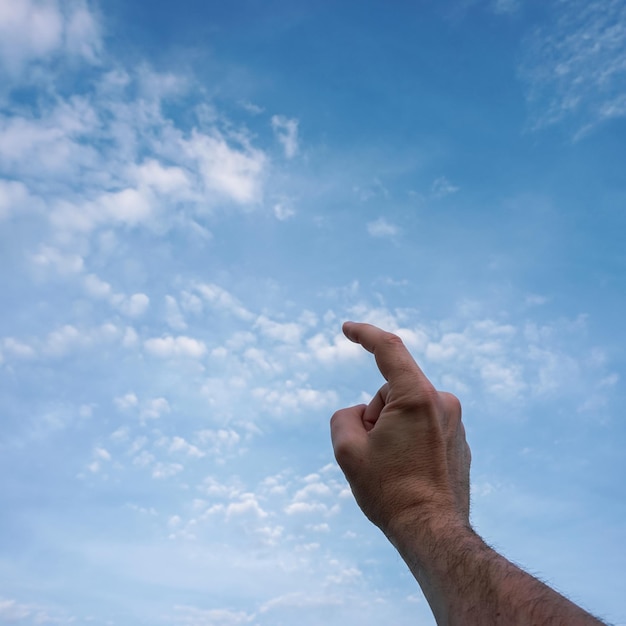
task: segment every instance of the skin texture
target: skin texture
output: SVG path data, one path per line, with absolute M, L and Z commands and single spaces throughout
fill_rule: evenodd
M 343 327 L 346 337 L 372 353 L 386 382 L 368 405 L 359 405 L 338 410 L 331 418 L 331 436 L 335 455 L 364 514 L 383 531 L 402 556 L 421 587 L 439 625 L 480 626 L 499 625 L 574 626 L 597 625 L 601 622 L 491 549 L 472 529 L 469 520 L 469 478 L 471 455 L 461 417 L 461 404 L 455 396 L 435 389 L 408 352 L 399 337 L 368 324 L 346 322 Z

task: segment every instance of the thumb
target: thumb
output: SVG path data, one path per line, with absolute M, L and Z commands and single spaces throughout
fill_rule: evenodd
M 367 432 L 363 421 L 366 405 L 362 404 L 336 411 L 331 419 L 331 439 L 336 460 L 344 472 L 349 471 L 352 467 L 363 455 L 368 438 Z

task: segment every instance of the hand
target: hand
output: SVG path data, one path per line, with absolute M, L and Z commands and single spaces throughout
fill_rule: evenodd
M 473 532 L 469 524 L 469 481 L 470 451 L 466 442 L 459 401 L 452 395 L 435 389 L 409 354 L 399 337 L 371 325 L 348 322 L 343 327 L 345 335 L 374 354 L 380 371 L 387 381 L 368 405 L 360 405 L 336 411 L 331 420 L 331 433 L 335 455 L 349 482 L 358 503 L 369 519 L 381 528 L 396 547 L 421 587 L 438 624 L 447 626 L 492 624 L 498 626 L 515 624 L 596 626 L 603 623 L 498 554 Z
M 368 324 L 346 322 L 342 328 L 347 338 L 374 354 L 379 369 L 386 381 L 368 405 L 360 405 L 336 411 L 331 420 L 331 434 L 335 456 L 351 487 L 358 504 L 369 519 L 391 538 L 395 527 L 408 523 L 418 528 L 458 524 L 469 529 L 469 471 L 471 455 L 466 442 L 459 401 L 451 394 L 437 391 L 414 361 L 399 337 Z

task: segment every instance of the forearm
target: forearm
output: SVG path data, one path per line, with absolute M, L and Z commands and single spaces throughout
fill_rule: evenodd
M 601 626 L 601 622 L 544 584 L 505 559 L 484 543 L 469 527 L 457 526 L 435 528 L 425 533 L 423 524 L 417 529 L 415 523 L 408 522 L 387 533 L 419 583 L 439 625 L 454 626 L 528 625 L 539 626 Z

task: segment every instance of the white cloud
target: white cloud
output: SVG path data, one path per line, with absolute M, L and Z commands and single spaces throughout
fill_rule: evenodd
M 111 455 L 106 449 L 99 447 L 95 447 L 93 454 L 93 460 L 87 467 L 88 470 L 93 473 L 98 473 L 102 467 L 102 463 L 111 461 Z
M 235 516 L 250 515 L 259 518 L 264 518 L 268 516 L 268 513 L 262 509 L 255 495 L 251 493 L 242 493 L 239 501 L 230 503 L 226 508 L 226 515 L 227 519 Z
M 254 326 L 260 330 L 263 335 L 273 340 L 289 344 L 295 344 L 299 343 L 305 329 L 300 324 L 293 322 L 277 322 L 268 318 L 261 314 L 257 319 Z
M 240 145 L 239 149 L 230 146 L 222 135 L 216 130 L 211 134 L 202 134 L 194 130 L 189 140 L 181 139 L 181 145 L 184 153 L 194 161 L 204 185 L 205 192 L 218 194 L 239 204 L 253 204 L 261 201 L 262 177 L 266 164 L 266 157 L 262 151 L 245 144 Z
M 29 606 L 17 603 L 15 600 L 11 600 L 0 598 L 0 620 L 10 623 L 21 621 L 31 616 L 32 610 Z
M 116 443 L 126 441 L 129 436 L 129 428 L 124 426 L 117 429 L 110 435 L 110 439 Z
M 169 403 L 166 398 L 160 397 L 152 398 L 141 402 L 135 393 L 129 392 L 122 396 L 114 397 L 114 403 L 118 410 L 125 412 L 131 410 L 135 410 L 138 414 L 141 421 L 158 419 L 172 411 Z M 132 453 L 136 452 L 139 448 L 133 448 Z M 140 447 L 146 442 L 144 440 Z
M 138 317 L 144 314 L 148 308 L 150 300 L 148 296 L 142 293 L 137 293 L 123 300 L 120 304 L 120 310 L 125 314 L 131 317 Z
M 127 454 L 133 456 L 137 455 L 143 448 L 147 445 L 148 441 L 147 437 L 141 436 L 133 439 L 133 440 L 127 450 Z
M 612 373 L 607 376 L 599 381 L 599 387 L 611 387 L 617 384 L 620 380 L 620 376 L 616 373 Z
M 363 349 L 356 344 L 350 341 L 341 333 L 337 333 L 330 338 L 325 333 L 319 333 L 307 340 L 308 354 L 312 355 L 314 358 L 324 363 L 332 363 L 340 361 L 363 358 Z
M 145 467 L 149 467 L 155 460 L 155 456 L 145 450 L 143 450 L 133 458 L 133 465 L 144 468 Z
M 60 274 L 77 274 L 82 272 L 84 268 L 84 261 L 82 257 L 74 253 L 67 253 L 53 247 L 42 245 L 37 253 L 33 255 L 32 259 L 35 264 L 41 267 L 50 267 Z
M 517 328 L 507 324 L 499 324 L 491 320 L 478 320 L 470 323 L 462 330 L 442 333 L 436 340 L 432 335 L 424 347 L 424 355 L 430 362 L 442 364 L 441 369 L 445 368 L 447 381 L 457 390 L 466 387 L 471 374 L 478 375 L 487 393 L 510 399 L 516 397 L 527 388 L 526 374 L 519 354 L 516 348 Z
M 184 470 L 184 466 L 178 463 L 167 463 L 157 462 L 153 468 L 152 473 L 152 477 L 156 479 L 164 479 L 172 477 Z
M 249 331 L 237 331 L 226 341 L 226 347 L 231 351 L 238 351 L 256 343 L 257 339 L 256 335 Z
M 395 332 L 404 325 L 411 320 L 413 312 L 408 312 L 392 311 L 385 307 L 372 307 L 364 303 L 360 303 L 352 306 L 349 312 L 351 319 L 366 322 L 380 327 L 390 331 Z
M 158 419 L 165 414 L 170 413 L 171 408 L 167 399 L 161 397 L 151 399 L 144 403 L 141 409 L 140 416 L 143 419 Z
M 290 159 L 296 155 L 299 147 L 298 142 L 298 127 L 299 123 L 297 119 L 291 119 L 281 115 L 274 115 L 271 120 L 272 127 L 278 140 L 282 146 L 286 157 Z
M 106 461 L 110 461 L 111 459 L 111 455 L 106 449 L 98 447 L 94 450 L 94 457 L 98 459 Z
M 284 526 L 267 526 L 263 526 L 255 529 L 256 534 L 260 536 L 263 544 L 268 547 L 274 548 L 280 545 L 283 536 Z
M 331 495 L 332 491 L 327 484 L 319 482 L 316 482 L 309 484 L 297 491 L 294 497 L 294 501 L 306 501 L 314 497 L 323 497 Z
M 106 300 L 112 305 L 119 309 L 125 315 L 131 317 L 139 317 L 145 313 L 148 308 L 150 300 L 148 296 L 142 293 L 133 294 L 131 297 L 120 293 L 115 293 L 111 285 L 94 274 L 87 274 L 83 279 L 83 285 L 88 294 L 93 298 Z
M 41 200 L 32 196 L 27 188 L 22 182 L 2 179 L 0 179 L 0 221 L 19 213 L 41 207 Z
M 237 298 L 221 287 L 215 284 L 205 283 L 196 284 L 196 289 L 202 296 L 205 300 L 215 308 L 226 311 L 233 314 L 237 317 L 243 320 L 250 320 L 254 318 L 253 314 L 244 307 Z
M 144 61 L 137 70 L 138 86 L 141 97 L 149 101 L 160 101 L 185 95 L 189 92 L 190 86 L 188 78 L 183 73 L 162 71 L 155 71 Z M 198 107 L 210 106 L 203 102 Z
M 63 43 L 64 19 L 57 2 L 49 1 L 19 0 L 12 0 L 0 2 L 0 60 L 5 67 L 13 72 L 20 70 L 23 64 L 31 60 L 43 58 L 60 49 Z
M 166 312 L 166 323 L 172 328 L 176 330 L 184 330 L 187 326 L 183 315 L 175 298 L 167 294 L 165 298 Z
M 252 390 L 252 396 L 261 402 L 267 411 L 277 415 L 281 415 L 290 412 L 298 413 L 310 409 L 318 410 L 323 409 L 328 409 L 338 405 L 338 395 L 334 390 L 324 391 L 308 388 L 293 388 L 293 384 L 287 382 L 281 389 L 271 389 L 262 387 L 258 387 Z
M 311 532 L 320 533 L 326 533 L 330 532 L 330 526 L 326 523 L 321 523 L 319 524 L 311 524 L 307 526 L 307 529 L 311 531 Z
M 106 323 L 98 327 L 87 329 L 80 329 L 71 324 L 67 324 L 49 334 L 43 344 L 42 349 L 45 355 L 53 357 L 61 357 L 76 349 L 85 349 L 100 344 L 110 342 L 120 337 L 120 331 L 114 324 Z
M 138 400 L 137 396 L 133 393 L 128 393 L 123 396 L 117 397 L 113 400 L 118 409 L 124 411 L 137 406 L 138 404 Z
M 244 351 L 243 358 L 247 363 L 251 364 L 265 372 L 280 372 L 283 368 L 279 360 L 275 359 L 271 359 L 271 354 L 258 348 L 250 347 Z M 219 348 L 211 353 L 216 357 L 219 353 Z
M 326 578 L 327 582 L 333 585 L 339 585 L 354 582 L 362 577 L 362 572 L 358 568 L 354 567 L 347 567 L 340 570 L 336 573 L 331 574 Z
M 368 222 L 366 226 L 369 234 L 373 237 L 382 238 L 396 236 L 399 232 L 399 228 L 382 217 L 374 221 Z
M 177 528 L 175 527 L 181 526 L 180 525 L 182 521 L 181 517 L 177 515 L 174 515 L 169 518 L 167 523 L 169 528 Z
M 212 476 L 208 476 L 204 479 L 202 488 L 209 496 L 226 497 L 232 499 L 237 497 L 242 493 L 242 488 L 238 481 L 234 481 L 235 484 L 225 484 L 219 481 Z
M 27 359 L 35 357 L 36 353 L 33 347 L 16 339 L 11 337 L 8 337 L 3 340 L 2 345 L 3 349 L 9 354 L 22 359 Z
M 108 299 L 112 294 L 112 289 L 111 285 L 94 274 L 89 274 L 84 277 L 83 281 L 86 291 L 93 297 L 103 299 Z
M 15 177 L 30 180 L 32 185 L 38 184 L 43 176 L 53 178 L 58 182 L 71 182 L 71 178 L 78 173 L 92 170 L 94 175 L 101 159 L 95 149 L 87 144 L 84 140 L 98 133 L 98 116 L 93 106 L 86 97 L 76 96 L 67 100 L 58 101 L 55 105 L 43 106 L 37 117 L 29 110 L 11 112 L 12 116 L 0 115 L 0 165 L 6 172 Z M 93 183 L 90 177 L 86 177 L 84 183 Z M 98 173 L 98 178 L 102 181 L 103 173 Z M 110 177 L 110 172 L 103 176 Z
M 201 451 L 198 447 L 191 444 L 181 437 L 175 435 L 172 439 L 168 449 L 170 453 L 176 453 L 180 452 L 190 457 L 196 458 L 200 458 L 204 456 L 204 452 Z
M 239 448 L 241 441 L 241 436 L 235 431 L 231 429 L 219 429 L 215 430 L 209 429 L 204 429 L 195 433 L 195 438 L 201 445 L 209 447 L 211 453 L 218 459 L 227 451 Z
M 180 167 L 176 166 L 165 166 L 155 159 L 151 158 L 140 165 L 134 167 L 132 175 L 136 182 L 141 187 L 147 187 L 161 194 L 165 194 L 173 196 L 180 199 L 193 197 L 193 192 L 192 181 L 188 173 Z
M 274 205 L 273 209 L 275 217 L 280 221 L 284 221 L 294 216 L 296 212 L 292 208 L 287 206 L 283 203 L 278 203 Z
M 480 374 L 486 389 L 490 393 L 507 398 L 514 398 L 519 396 L 523 392 L 526 387 L 522 366 L 516 365 L 509 366 L 488 361 L 483 363 L 480 369 Z
M 264 112 L 264 108 L 256 104 L 246 100 L 240 100 L 239 103 L 240 106 L 249 113 L 253 115 L 258 115 Z
M 94 14 L 90 11 L 85 2 L 74 2 L 73 10 L 66 16 L 65 35 L 65 45 L 67 52 L 73 55 L 81 57 L 92 63 L 97 63 L 100 57 L 102 45 L 101 40 L 101 28 Z
M 136 331 L 131 327 L 127 327 L 124 332 L 124 335 L 122 341 L 122 345 L 126 348 L 131 348 L 137 345 L 138 341 L 138 336 Z
M 103 221 L 107 216 L 111 221 L 129 225 L 135 225 L 145 221 L 151 216 L 155 201 L 150 191 L 131 188 L 127 188 L 120 191 L 108 193 L 103 193 L 97 200 L 94 207 L 94 213 L 98 221 Z
M 183 311 L 197 315 L 202 312 L 203 308 L 202 300 L 196 295 L 186 291 L 182 291 L 180 298 L 180 305 Z
M 202 341 L 186 336 L 179 336 L 173 337 L 168 335 L 160 338 L 155 338 L 147 339 L 144 343 L 145 349 L 150 353 L 158 357 L 165 358 L 170 358 L 185 357 L 197 359 L 202 358 L 206 352 L 206 345 Z

